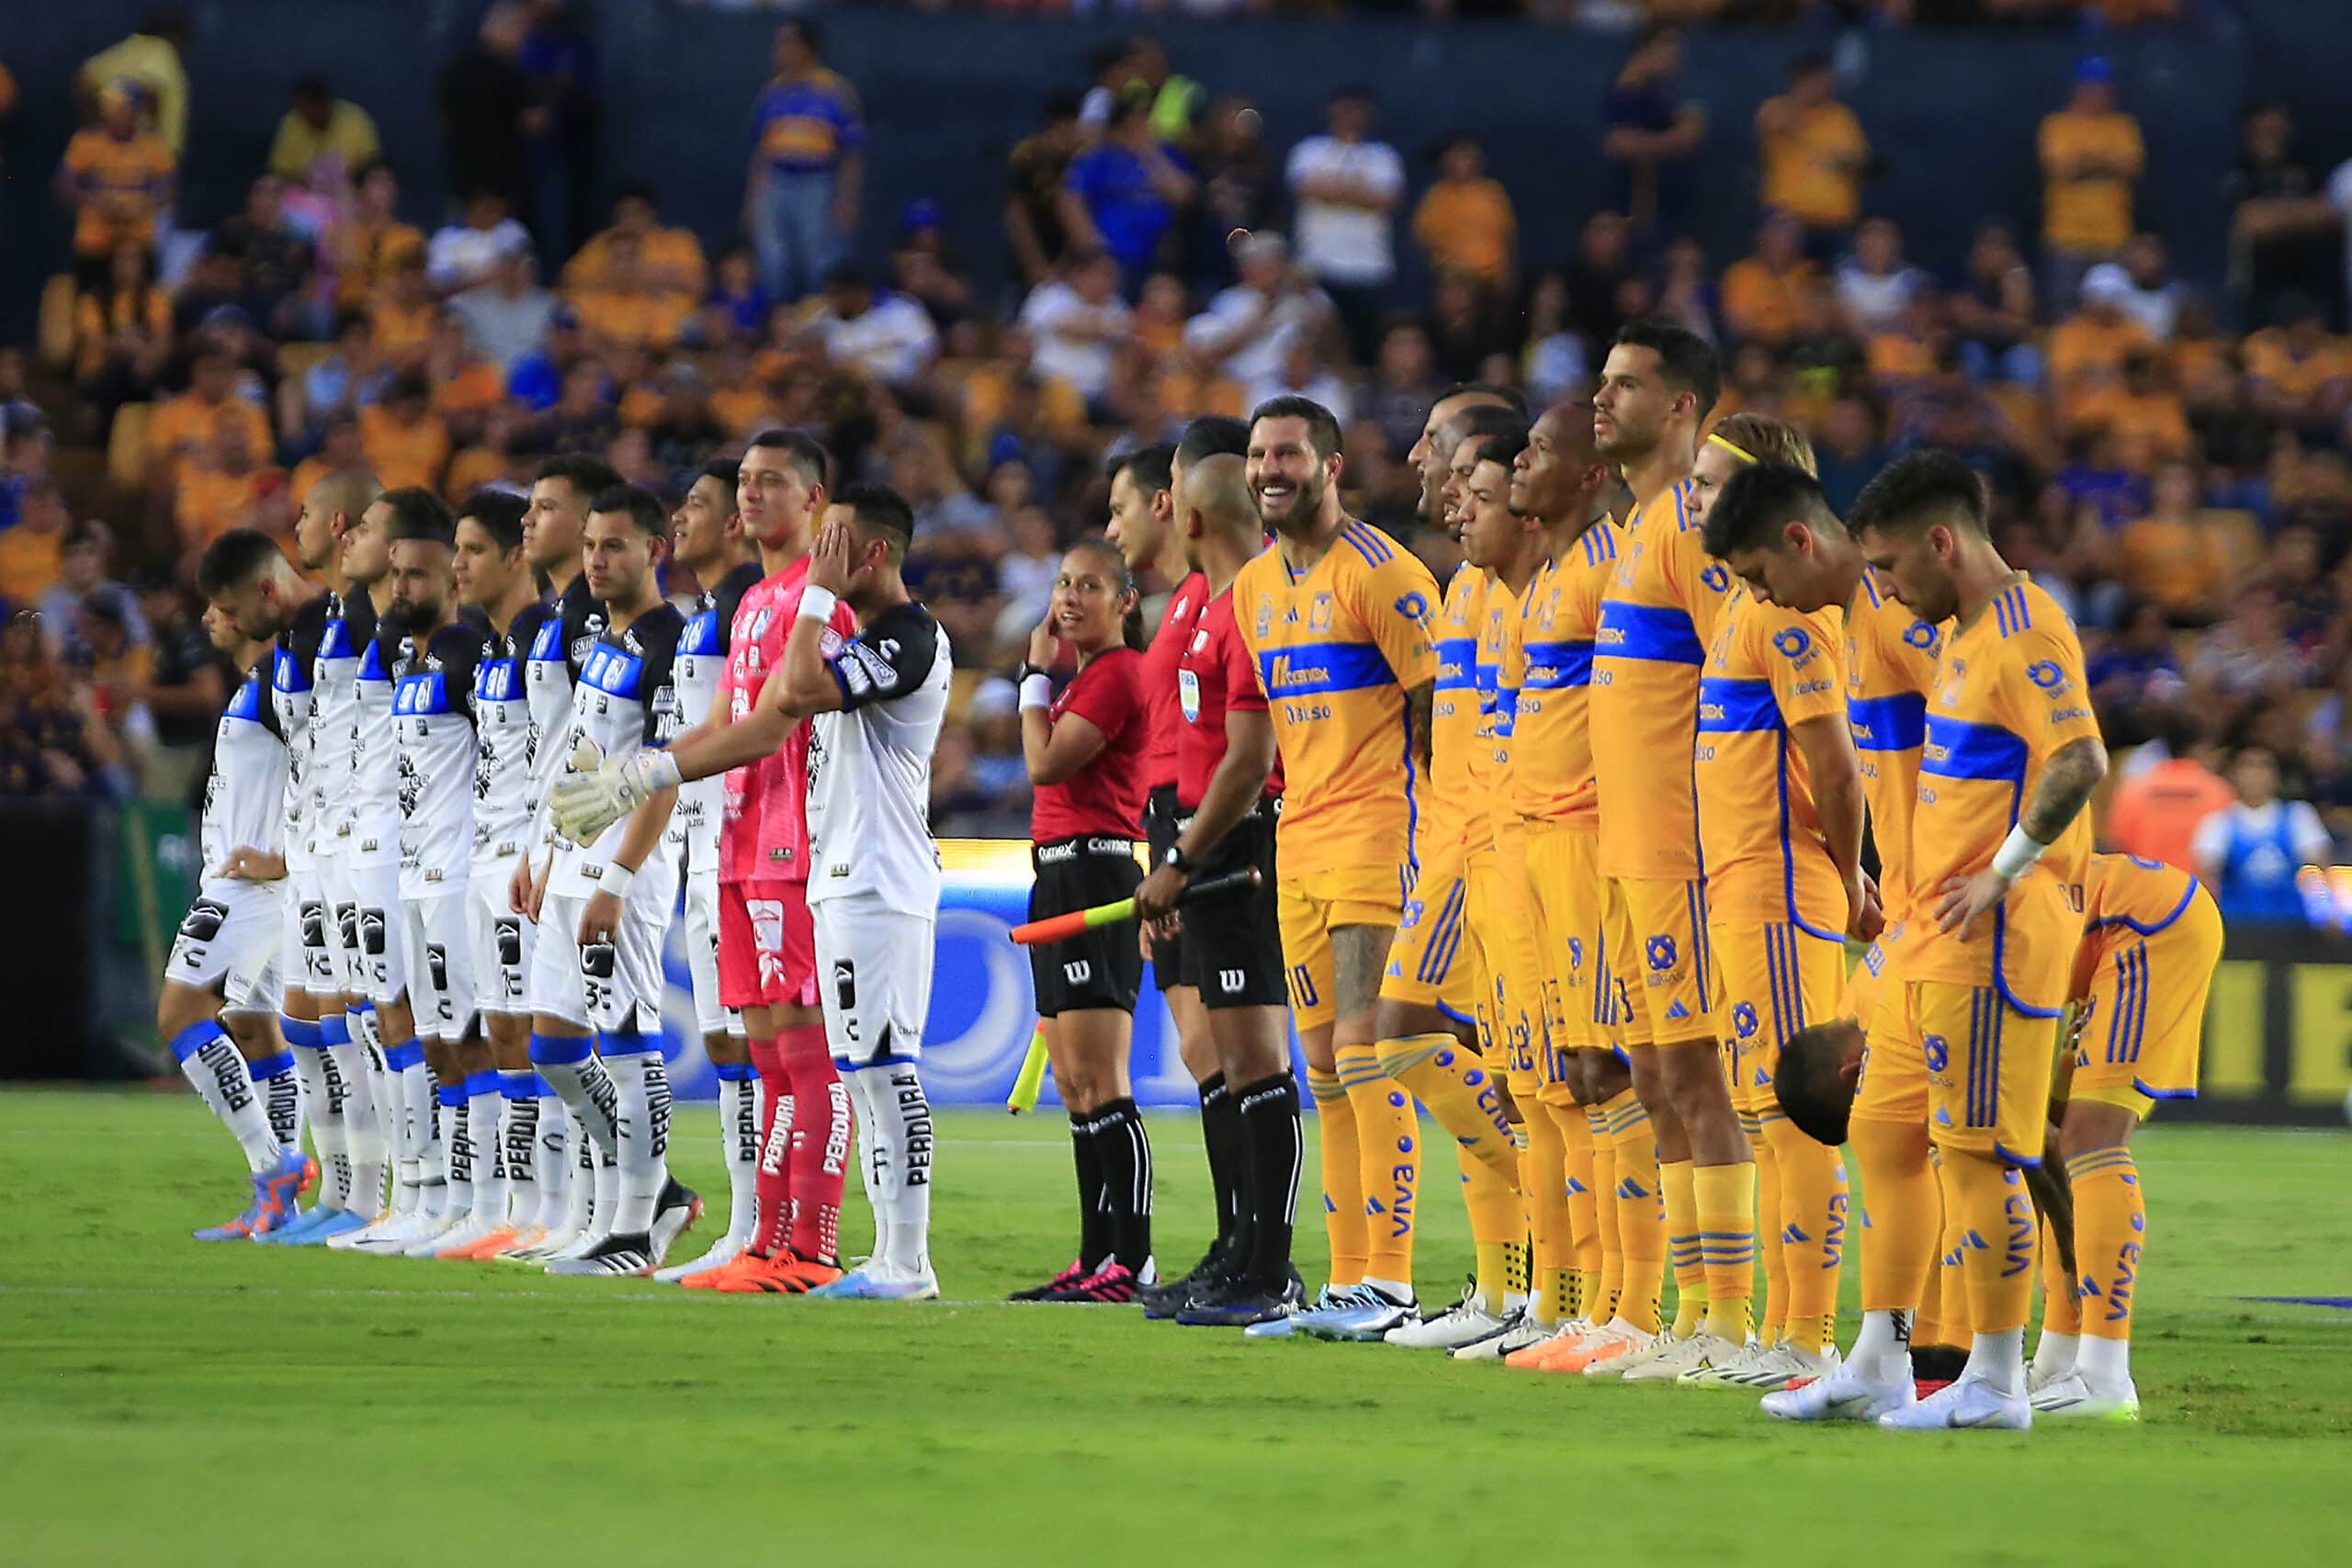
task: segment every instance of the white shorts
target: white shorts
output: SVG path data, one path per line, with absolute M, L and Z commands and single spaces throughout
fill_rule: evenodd
M 285 902 L 277 885 L 222 879 L 206 879 L 183 919 L 167 961 L 165 979 L 226 995 L 232 984 L 248 989 L 275 953 L 283 935 Z
M 317 995 L 329 996 L 338 992 L 336 947 L 331 912 L 316 869 L 290 874 L 285 885 L 278 967 L 282 985 Z
M 819 987 L 828 1041 L 835 1063 L 847 1069 L 919 1058 L 929 1003 L 934 956 L 934 919 L 888 908 L 877 899 L 851 896 L 811 903 Z
M 470 943 L 467 925 L 467 899 L 463 894 L 453 892 L 408 901 L 404 906 L 404 931 L 413 1012 L 417 1035 L 452 1043 L 461 1041 L 470 1032 L 475 1010 Z
M 379 1006 L 400 1001 L 406 992 L 408 980 L 397 864 L 361 867 L 353 865 L 348 857 L 335 857 L 321 862 L 325 890 L 334 910 L 334 930 L 341 956 L 341 981 L 345 996 L 358 995 Z
M 511 876 L 515 862 L 510 859 L 492 868 L 478 868 L 465 895 L 470 976 L 476 990 L 475 1007 L 481 1014 L 511 1018 L 529 1016 L 526 993 L 537 927 L 532 921 L 514 912 L 510 899 Z
M 259 972 L 248 976 L 232 967 L 226 987 L 221 1016 L 274 1016 L 283 1011 L 282 947 L 275 948 Z
M 706 1036 L 722 1032 L 742 1037 L 747 1032 L 740 1010 L 726 1008 L 720 1003 L 718 960 L 719 889 L 716 869 L 690 875 L 686 880 L 684 912 L 685 950 L 698 1032 Z
M 670 916 L 667 897 L 655 896 L 653 884 L 668 879 L 648 877 L 629 890 L 614 943 L 584 951 L 576 939 L 588 897 L 548 893 L 544 898 L 526 991 L 532 1010 L 602 1034 L 636 1032 L 660 1035 L 663 983 L 662 954 Z

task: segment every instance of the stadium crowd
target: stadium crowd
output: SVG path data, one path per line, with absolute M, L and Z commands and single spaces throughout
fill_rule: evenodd
M 306 78 L 240 208 L 202 231 L 183 227 L 172 177 L 202 94 L 179 63 L 188 20 L 167 13 L 88 62 L 77 85 L 87 116 L 55 177 L 74 266 L 45 297 L 40 342 L 0 351 L 0 596 L 17 615 L 0 649 L 0 788 L 13 794 L 177 795 L 198 781 L 226 675 L 197 626 L 192 570 L 207 543 L 241 525 L 287 538 L 309 485 L 349 464 L 450 497 L 528 479 L 548 455 L 587 452 L 664 495 L 764 425 L 808 429 L 857 477 L 888 481 L 917 508 L 909 584 L 949 631 L 959 667 L 933 780 L 937 831 L 1019 835 L 1029 813 L 1012 671 L 1045 609 L 1062 548 L 1106 515 L 1105 457 L 1291 391 L 1343 412 L 1349 512 L 1408 540 L 1442 579 L 1459 558 L 1451 540 L 1413 522 L 1420 479 L 1404 457 L 1438 389 L 1469 379 L 1521 387 L 1535 408 L 1586 392 L 1620 324 L 1663 317 L 1718 344 L 1729 369 L 1716 420 L 1742 412 L 1785 417 L 1812 436 L 1831 502 L 1843 506 L 1889 457 L 1928 446 L 1959 454 L 1991 484 L 1998 544 L 2077 617 L 2104 728 L 2126 761 L 2108 835 L 2120 848 L 2180 858 L 2199 816 L 2271 787 L 2295 801 L 2298 847 L 2324 861 L 2352 830 L 2352 468 L 2346 460 L 2352 372 L 2339 247 L 2352 177 L 2303 163 L 2285 108 L 2250 106 L 2240 164 L 2211 209 L 2233 238 L 2227 291 L 2202 296 L 2133 220 L 2145 158 L 2130 82 L 2089 54 L 2066 101 L 2040 105 L 2041 232 L 1984 222 L 1961 272 L 1937 277 L 1905 259 L 1904 233 L 1871 209 L 1871 127 L 1842 103 L 1830 60 L 1807 57 L 1748 126 L 1721 126 L 1677 90 L 1680 38 L 1669 25 L 1629 41 L 1597 152 L 1618 171 L 1617 201 L 1586 220 L 1572 255 L 1525 254 L 1513 202 L 1469 136 L 1438 139 L 1355 88 L 1334 94 L 1324 133 L 1272 147 L 1257 110 L 1146 34 L 1105 51 L 1010 154 L 1001 234 L 947 232 L 936 202 L 862 213 L 864 164 L 890 157 L 810 18 L 782 22 L 746 176 L 741 233 L 701 236 L 669 220 L 654 168 L 595 157 L 593 41 L 561 0 L 495 6 L 439 83 L 450 161 L 442 190 L 401 189 L 365 106 Z M 1764 202 L 1747 254 L 1713 257 L 1682 231 L 1684 175 L 1700 152 L 1755 159 Z M 1944 20 L 1929 0 L 1755 7 L 1693 0 L 1652 15 Z M 1989 17 L 2163 20 L 2169 0 L 1984 3 Z M 1001 244 L 1012 283 L 988 290 L 968 257 Z M 1422 10 L 1596 14 L 1607 6 L 1464 4 Z M 1402 288 L 1408 247 L 1428 263 L 1425 295 Z M 1263 7 L 1171 0 L 1185 14 Z

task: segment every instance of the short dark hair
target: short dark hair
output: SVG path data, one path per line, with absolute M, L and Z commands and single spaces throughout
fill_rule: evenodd
M 1481 381 L 1455 382 L 1443 389 L 1434 401 L 1441 402 L 1463 397 L 1476 396 L 1491 399 L 1518 413 L 1524 422 L 1530 408 L 1524 393 L 1516 388 Z M 1420 324 L 1418 321 L 1405 321 L 1396 324 L 1419 328 Z
M 591 504 L 591 513 L 625 513 L 639 530 L 650 537 L 666 540 L 669 536 L 669 513 L 658 497 L 644 488 L 631 484 L 616 484 L 597 492 Z
M 260 577 L 273 560 L 282 561 L 286 558 L 276 540 L 257 529 L 240 527 L 222 534 L 208 546 L 198 562 L 197 590 L 209 600 L 244 585 Z
M 1709 555 L 1726 559 L 1736 549 L 1770 547 L 1779 525 L 1793 519 L 1815 525 L 1838 522 L 1819 481 L 1794 466 L 1776 463 L 1741 465 L 1715 496 L 1703 525 L 1702 544 Z
M 1343 434 L 1340 423 L 1331 411 L 1314 400 L 1298 394 L 1281 394 L 1260 402 L 1250 414 L 1250 427 L 1268 419 L 1301 419 L 1308 424 L 1309 443 L 1319 457 L 1326 458 L 1342 450 Z
M 1465 442 L 1474 434 L 1484 440 L 1476 461 L 1498 463 L 1508 471 L 1529 443 L 1529 426 L 1521 420 L 1497 427 L 1477 429 L 1465 434 Z
M 1172 465 L 1177 450 L 1175 444 L 1162 442 L 1133 449 L 1112 458 L 1107 466 L 1106 476 L 1114 481 L 1121 472 L 1130 472 L 1136 488 L 1147 494 L 1168 490 L 1172 482 Z
M 1679 324 L 1659 321 L 1641 321 L 1625 323 L 1613 340 L 1616 344 L 1650 350 L 1659 355 L 1661 375 L 1670 387 L 1692 393 L 1697 400 L 1695 417 L 1702 422 L 1720 398 L 1722 378 L 1721 361 L 1716 350 L 1704 339 Z
M 1939 522 L 1962 526 L 1979 535 L 1986 535 L 1988 504 L 1984 484 L 1975 470 L 1950 453 L 1924 450 L 1905 454 L 1886 466 L 1865 485 L 1848 513 L 1848 526 L 1854 531 L 1916 532 Z
M 839 261 L 827 270 L 823 278 L 823 284 L 827 288 L 872 288 L 873 285 L 871 274 L 863 263 L 853 258 Z
M 1849 1020 L 1834 1019 L 1800 1030 L 1784 1042 L 1772 1077 L 1778 1104 L 1794 1126 L 1814 1141 L 1834 1148 L 1846 1143 L 1856 1088 L 1839 1073 L 1843 1041 L 1857 1026 Z
M 1828 55 L 1816 51 L 1806 51 L 1796 56 L 1791 65 L 1791 79 L 1800 78 L 1832 69 L 1832 62 Z
M 313 73 L 299 76 L 290 86 L 289 96 L 294 99 L 332 99 L 333 94 L 330 83 L 324 75 Z
M 739 459 L 714 458 L 702 465 L 699 477 L 712 478 L 732 490 L 740 481 L 741 464 Z
M 456 519 L 446 502 L 432 491 L 420 487 L 401 487 L 386 491 L 376 499 L 390 512 L 390 537 L 392 542 L 413 541 L 453 545 Z
M 787 454 L 789 464 L 799 472 L 804 481 L 812 486 L 829 484 L 831 471 L 831 459 L 826 448 L 814 438 L 801 432 L 781 427 L 770 427 L 753 435 L 747 444 L 746 450 L 762 447 L 782 450 Z
M 796 16 L 781 24 L 782 28 L 795 32 L 805 48 L 813 55 L 820 54 L 824 37 L 821 24 L 808 17 Z
M 535 480 L 560 479 L 568 483 L 579 494 L 592 499 L 624 481 L 619 472 L 602 458 L 584 453 L 564 453 L 550 457 L 540 463 L 534 475 Z
M 832 503 L 849 510 L 860 529 L 882 535 L 889 543 L 892 564 L 902 562 L 914 536 L 915 522 L 912 507 L 896 489 L 883 483 L 854 482 L 844 486 L 831 497 Z
M 1247 457 L 1249 423 L 1228 415 L 1205 415 L 1190 422 L 1175 447 L 1174 459 L 1190 468 L 1211 457 L 1222 455 Z
M 622 202 L 633 200 L 640 201 L 650 207 L 658 207 L 658 189 L 650 180 L 640 177 L 629 179 L 621 184 L 612 197 L 612 207 L 616 209 Z
M 503 551 L 519 548 L 523 543 L 523 525 L 528 504 L 523 498 L 506 491 L 485 488 L 477 491 L 468 497 L 458 511 L 460 519 L 470 517 L 489 534 Z

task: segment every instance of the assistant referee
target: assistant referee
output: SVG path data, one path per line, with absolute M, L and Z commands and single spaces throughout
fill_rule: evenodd
M 1023 752 L 1033 789 L 1033 921 L 1130 897 L 1142 879 L 1136 851 L 1148 790 L 1152 724 L 1144 659 L 1128 638 L 1138 595 L 1134 577 L 1112 542 L 1091 537 L 1072 547 L 1060 565 L 1047 617 L 1033 635 L 1019 684 Z M 1155 1278 L 1150 1233 L 1152 1172 L 1149 1145 L 1129 1080 L 1129 1052 L 1143 961 L 1134 932 L 1119 924 L 1030 949 L 1036 1005 L 1057 1090 L 1069 1111 L 1080 1200 L 1080 1233 L 1078 1257 L 1050 1281 L 1012 1300 L 1125 1304 Z M 1079 672 L 1057 698 L 1046 671 L 1064 648 L 1077 655 Z

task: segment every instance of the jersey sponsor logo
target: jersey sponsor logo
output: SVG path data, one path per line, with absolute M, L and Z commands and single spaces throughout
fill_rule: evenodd
M 1179 673 L 1180 709 L 1186 723 L 1199 723 L 1202 708 L 1200 687 L 1197 673 L 1190 670 L 1181 670 Z M 1205 642 L 1205 634 L 1201 634 L 1201 639 Z
M 1734 1010 L 1733 1019 L 1736 1037 L 1742 1040 L 1753 1039 L 1760 1027 L 1758 1012 L 1753 1003 L 1743 1001 L 1736 1005 Z
M 1131 856 L 1134 852 L 1134 843 L 1132 840 L 1112 838 L 1090 838 L 1086 844 L 1087 853 L 1100 855 Z
M 1720 593 L 1727 592 L 1730 586 L 1730 577 L 1725 568 L 1720 564 L 1711 564 L 1702 571 L 1700 579 L 1702 584 L 1713 592 Z
M 1678 948 L 1673 937 L 1668 934 L 1660 934 L 1648 937 L 1645 945 L 1645 959 L 1652 972 L 1665 972 L 1675 967 L 1678 957 Z
M 2068 682 L 2064 672 L 2056 662 L 2050 660 L 2038 660 L 2027 665 L 2027 675 L 2033 684 L 2044 693 L 2054 696 L 2066 689 Z
M 1928 1070 L 1932 1073 L 1941 1073 L 1947 1070 L 1950 1058 L 1949 1043 L 1946 1038 L 1939 1034 L 1929 1033 L 1923 1038 L 1923 1053 Z
M 1415 591 L 1407 593 L 1395 602 L 1393 608 L 1401 616 L 1417 624 L 1426 625 L 1430 613 L 1428 600 L 1421 592 Z
M 1035 852 L 1036 863 L 1040 864 L 1057 863 L 1073 860 L 1078 852 L 1078 847 L 1075 840 L 1040 847 Z
M 1803 628 L 1791 626 L 1773 635 L 1772 643 L 1775 650 L 1792 661 L 1801 661 L 1811 649 L 1811 639 Z
M 1917 649 L 1930 652 L 1935 651 L 1939 639 L 1937 629 L 1923 621 L 1914 621 L 1903 634 L 1903 642 Z

